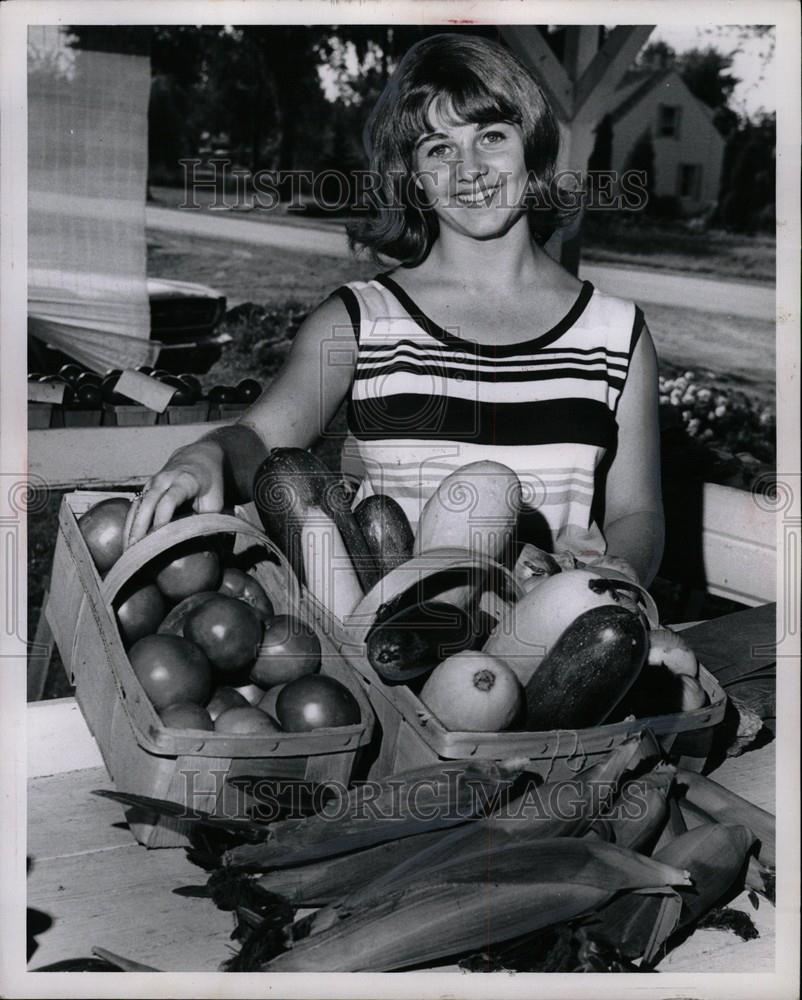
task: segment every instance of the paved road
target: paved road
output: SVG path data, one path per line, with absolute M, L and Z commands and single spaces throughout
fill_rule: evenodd
M 638 268 L 583 264 L 580 274 L 608 293 L 632 299 L 643 304 L 671 305 L 708 312 L 735 315 L 773 322 L 775 318 L 775 295 L 773 287 L 730 281 L 723 281 Z M 148 205 L 146 211 L 147 226 L 152 229 L 271 247 L 275 249 L 346 257 L 349 253 L 345 237 L 341 229 L 325 225 L 300 225 L 268 221 L 263 217 L 239 218 L 230 214 L 170 209 Z

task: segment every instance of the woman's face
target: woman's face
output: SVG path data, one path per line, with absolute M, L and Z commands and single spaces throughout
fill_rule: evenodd
M 455 123 L 454 115 L 442 114 L 435 105 L 429 117 L 431 129 L 419 138 L 414 151 L 414 164 L 417 183 L 442 224 L 478 239 L 489 239 L 503 234 L 526 212 L 523 203 L 527 178 L 522 133 L 517 125 L 506 122 L 486 124 Z

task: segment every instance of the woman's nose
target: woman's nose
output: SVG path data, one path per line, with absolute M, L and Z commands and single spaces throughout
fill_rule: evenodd
M 473 148 L 463 149 L 460 156 L 456 162 L 456 180 L 473 182 L 487 173 L 487 166 L 480 155 Z

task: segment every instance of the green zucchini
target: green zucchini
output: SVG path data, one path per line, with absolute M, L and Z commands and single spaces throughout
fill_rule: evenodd
M 273 448 L 259 467 L 254 477 L 253 492 L 254 503 L 266 533 L 284 554 L 300 582 L 306 584 L 301 539 L 301 533 L 311 508 L 321 509 L 337 525 L 364 592 L 368 591 L 379 579 L 373 558 L 360 528 L 350 508 L 350 493 L 340 477 L 332 472 L 311 453 L 301 448 Z
M 371 665 L 385 682 L 393 684 L 406 683 L 427 674 L 444 659 L 453 654 L 472 647 L 477 639 L 471 615 L 458 607 L 437 601 L 429 601 L 403 609 L 382 622 L 372 627 L 366 639 L 367 656 Z
M 648 654 L 648 635 L 640 617 L 618 604 L 592 608 L 578 616 L 564 631 L 526 684 L 526 730 L 542 731 L 591 727 L 602 723 L 627 693 L 639 675 Z
M 354 511 L 354 516 L 362 532 L 369 550 L 376 561 L 380 576 L 384 576 L 397 566 L 411 558 L 414 544 L 414 535 L 402 507 L 393 498 L 380 494 L 364 497 Z

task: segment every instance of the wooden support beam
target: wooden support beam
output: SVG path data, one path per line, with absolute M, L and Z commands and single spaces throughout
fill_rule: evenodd
M 575 84 L 572 101 L 574 117 L 595 123 L 599 121 L 609 108 L 615 90 L 640 49 L 654 29 L 653 25 L 621 26 L 615 27 Z
M 499 33 L 510 48 L 542 86 L 558 117 L 565 121 L 570 121 L 573 116 L 573 84 L 566 71 L 553 52 L 536 26 L 505 25 L 499 27 Z

